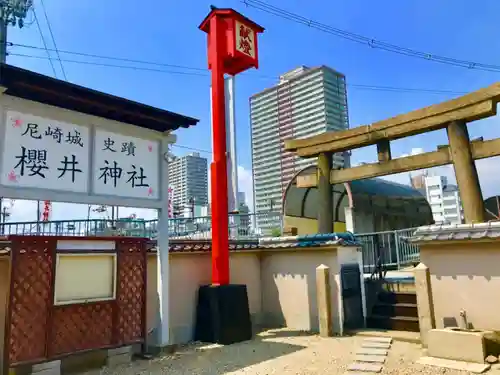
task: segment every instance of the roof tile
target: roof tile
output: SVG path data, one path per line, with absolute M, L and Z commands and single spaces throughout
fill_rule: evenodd
M 437 225 L 423 226 L 418 228 L 414 234 L 410 239 L 411 242 L 442 241 L 457 240 L 465 240 L 491 238 L 500 238 L 500 222 L 485 222 L 487 223 L 467 224 L 459 224 Z

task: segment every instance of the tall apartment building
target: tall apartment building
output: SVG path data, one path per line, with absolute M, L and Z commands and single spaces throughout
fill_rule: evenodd
M 172 189 L 172 204 L 175 210 L 183 210 L 185 206 L 192 204 L 193 199 L 196 206 L 206 206 L 208 203 L 208 164 L 207 159 L 200 156 L 199 153 L 192 153 L 185 156 L 179 157 L 171 157 L 169 163 L 169 184 Z
M 456 185 L 448 184 L 446 176 L 427 176 L 425 179 L 425 188 L 427 199 L 431 207 L 434 220 L 436 224 L 458 224 L 462 223 L 463 215 L 463 211 L 458 188 Z
M 270 211 L 281 211 L 283 193 L 288 183 L 299 170 L 317 162 L 313 159 L 299 159 L 295 154 L 284 151 L 284 140 L 291 138 L 303 138 L 331 131 L 345 130 L 349 127 L 345 76 L 326 66 L 311 68 L 302 66 L 280 76 L 278 85 L 253 95 L 250 99 L 252 150 L 254 197 L 255 212 L 257 213 L 257 227 L 265 232 L 280 226 L 279 215 L 264 215 Z M 349 164 L 349 158 L 347 154 L 333 156 L 333 167 L 342 167 Z

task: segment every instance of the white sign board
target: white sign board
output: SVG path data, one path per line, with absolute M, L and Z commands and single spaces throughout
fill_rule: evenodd
M 1 183 L 6 186 L 28 187 L 46 189 L 60 190 L 83 193 L 88 191 L 90 128 L 7 110 L 5 127 Z
M 94 141 L 94 150 L 93 193 L 101 195 L 109 195 L 134 198 L 155 199 L 159 198 L 159 141 L 151 141 L 97 129 Z

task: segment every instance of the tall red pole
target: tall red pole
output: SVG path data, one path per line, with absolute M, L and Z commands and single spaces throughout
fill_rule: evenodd
M 222 24 L 223 20 L 218 17 L 213 17 L 210 21 L 210 27 L 209 42 L 211 46 L 209 53 L 209 60 L 211 64 L 212 107 L 213 145 L 213 161 L 211 165 L 211 179 L 212 229 L 212 285 L 224 285 L 229 284 L 229 275 L 228 202 L 227 161 L 225 115 L 225 97 L 223 57 L 225 55 L 226 41 L 225 29 Z

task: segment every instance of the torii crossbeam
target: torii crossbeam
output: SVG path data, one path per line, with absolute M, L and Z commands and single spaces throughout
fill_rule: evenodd
M 317 186 L 322 203 L 318 205 L 318 226 L 320 232 L 331 232 L 332 218 L 331 185 L 351 181 L 440 166 L 453 163 L 464 211 L 465 223 L 484 222 L 484 205 L 476 167 L 475 160 L 500 155 L 500 138 L 485 141 L 481 139 L 471 142 L 468 134 L 467 123 L 496 115 L 497 104 L 500 100 L 500 82 L 488 87 L 452 100 L 420 109 L 371 124 L 357 127 L 345 131 L 329 132 L 304 139 L 286 140 L 285 150 L 296 152 L 301 157 L 318 157 L 318 175 L 301 176 L 297 180 L 297 187 L 310 187 Z M 402 138 L 432 131 L 446 128 L 450 145 L 440 146 L 436 151 L 392 160 L 390 142 Z M 332 170 L 331 158 L 332 154 L 368 146 L 377 144 L 378 162 L 340 170 Z

